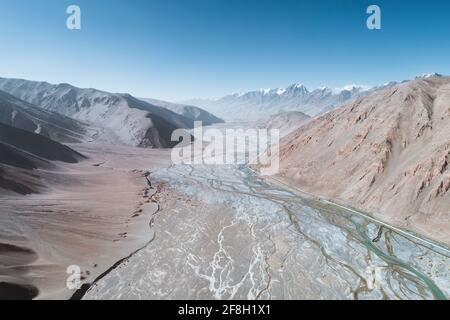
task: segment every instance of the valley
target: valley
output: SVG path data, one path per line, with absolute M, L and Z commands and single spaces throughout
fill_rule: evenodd
M 448 77 L 433 76 L 377 89 L 326 113 L 312 116 L 300 111 L 278 112 L 250 121 L 227 122 L 198 107 L 74 87 L 11 79 L 0 79 L 0 102 L 0 227 L 0 299 L 147 299 L 268 300 L 272 299 L 393 300 L 444 300 L 450 297 L 450 266 L 447 175 L 448 171 Z M 206 121 L 212 131 L 225 133 L 228 129 L 280 130 L 279 155 L 281 170 L 275 176 L 264 176 L 260 166 L 243 163 L 206 165 L 207 157 L 200 155 L 202 161 L 192 164 L 174 163 L 171 136 L 176 128 L 191 134 L 194 121 Z M 81 270 L 79 291 L 68 288 L 73 266 Z M 234 150 L 224 149 L 220 156 L 234 155 Z M 242 139 L 249 152 L 256 147 Z
M 85 299 L 338 299 L 448 299 L 450 292 L 450 252 L 436 247 L 429 247 L 370 221 L 340 208 L 268 183 L 244 167 L 177 166 L 153 172 L 151 179 L 164 184 L 164 191 L 160 197 L 161 209 L 156 216 L 154 224 L 155 240 L 144 249 L 124 262 L 94 285 L 85 295 Z

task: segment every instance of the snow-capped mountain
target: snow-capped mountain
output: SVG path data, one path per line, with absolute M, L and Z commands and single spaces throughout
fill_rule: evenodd
M 448 230 L 450 198 L 450 77 L 431 75 L 404 82 L 372 93 L 366 97 L 337 109 L 313 120 L 293 132 L 281 142 L 280 153 L 280 174 L 285 180 L 298 185 L 303 190 L 347 202 L 385 220 L 393 221 L 400 226 L 418 230 L 439 241 L 448 242 L 450 238 Z
M 55 85 L 44 82 L 39 82 L 16 79 L 6 79 L 0 78 L 0 89 L 18 98 L 26 101 L 45 110 L 57 113 L 104 128 L 108 131 L 109 139 L 124 144 L 145 147 L 170 147 L 177 143 L 171 141 L 171 133 L 178 128 L 193 128 L 193 120 L 162 107 L 138 99 L 127 94 L 110 93 L 94 89 L 81 89 L 68 84 Z
M 197 105 L 201 105 L 209 111 L 226 120 L 238 120 L 249 119 L 254 120 L 277 114 L 281 112 L 287 112 L 292 111 L 301 112 L 313 117 L 317 115 L 322 114 L 348 102 L 355 100 L 368 94 L 371 90 L 364 86 L 351 85 L 340 89 L 332 89 L 327 87 L 321 88 L 311 91 L 301 84 L 294 84 L 286 88 L 270 89 L 264 89 L 243 93 L 239 93 L 226 96 L 217 100 L 208 100 L 196 99 L 185 102 Z
M 427 73 L 420 75 L 415 78 L 416 80 L 421 79 L 426 79 L 436 77 L 443 77 L 443 75 L 438 73 Z

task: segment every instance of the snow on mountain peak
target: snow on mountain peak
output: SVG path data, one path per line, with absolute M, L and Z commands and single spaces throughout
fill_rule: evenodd
M 284 88 L 280 88 L 278 89 L 277 90 L 277 94 L 279 95 L 283 95 L 287 90 Z
M 263 95 L 265 95 L 269 94 L 272 90 L 271 88 L 267 88 L 265 89 L 261 88 L 260 91 Z
M 366 85 L 353 84 L 349 84 L 340 88 L 336 88 L 332 89 L 334 94 L 339 94 L 345 91 L 350 91 L 350 92 L 355 90 L 361 92 L 367 91 L 371 89 L 372 88 Z
M 297 89 L 303 88 L 307 89 L 306 88 L 303 84 L 297 83 L 292 86 Z
M 293 84 L 288 87 L 287 86 L 287 91 L 298 91 L 306 93 L 309 92 L 307 88 L 302 84 L 298 83 L 294 83 L 296 84 Z
M 309 92 L 307 88 L 302 84 L 293 84 L 287 87 L 283 88 L 279 88 L 271 89 L 273 88 L 260 89 L 259 92 L 263 95 L 276 95 L 281 96 L 288 92 L 294 92 L 292 91 L 298 92 L 307 93 Z
M 295 83 L 287 87 L 283 87 L 272 89 L 262 89 L 239 94 L 229 95 L 217 100 L 203 101 L 202 106 L 207 108 L 211 112 L 226 120 L 258 119 L 283 112 L 295 111 L 304 113 L 310 116 L 315 116 L 324 113 L 337 107 L 345 102 L 351 101 L 365 93 L 370 87 L 352 84 L 336 90 L 328 87 L 325 87 L 309 91 L 305 85 L 299 83 Z
M 443 75 L 438 73 L 425 73 L 421 75 L 416 77 L 416 79 L 425 79 L 433 77 L 443 77 Z

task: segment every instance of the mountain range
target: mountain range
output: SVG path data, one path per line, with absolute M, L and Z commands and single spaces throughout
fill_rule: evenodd
M 267 188 L 260 182 L 248 193 L 249 180 L 239 188 L 241 171 L 203 166 L 192 168 L 178 167 L 170 161 L 171 150 L 148 150 L 152 148 L 170 148 L 172 131 L 179 128 L 191 129 L 195 120 L 207 125 L 224 122 L 219 117 L 191 104 L 179 104 L 92 89 L 81 89 L 68 84 L 54 85 L 44 82 L 0 78 L 0 292 L 0 298 L 37 299 L 69 297 L 74 293 L 66 288 L 67 266 L 75 263 L 80 266 L 85 284 L 95 283 L 133 252 L 141 254 L 146 245 L 160 245 L 155 252 L 169 253 L 168 259 L 174 260 L 164 243 L 171 247 L 192 237 L 192 221 L 200 221 L 209 236 L 199 238 L 199 249 L 206 243 L 215 246 L 224 229 L 232 225 L 231 240 L 223 247 L 232 248 L 238 233 L 241 239 L 255 239 L 255 249 L 268 238 L 254 238 L 256 234 L 274 235 L 279 255 L 269 248 L 267 258 L 244 259 L 252 271 L 255 261 L 261 261 L 263 275 L 269 274 L 266 268 L 267 260 L 276 268 L 301 246 L 276 234 L 289 233 L 307 243 L 316 238 L 318 252 L 326 252 L 332 263 L 355 253 L 355 266 L 368 259 L 385 271 L 385 261 L 395 269 L 402 260 L 426 264 L 445 281 L 446 259 L 428 260 L 428 252 L 385 228 L 370 230 L 362 219 L 349 213 L 316 215 L 329 209 L 323 201 L 316 201 L 321 207 L 308 207 L 308 202 L 275 188 Z M 311 92 L 301 85 L 234 96 L 224 99 L 220 113 L 227 120 L 259 120 L 230 124 L 281 130 L 280 154 L 280 171 L 276 179 L 321 198 L 366 212 L 378 219 L 448 245 L 450 241 L 449 222 L 450 192 L 450 78 L 433 74 L 418 77 L 412 81 L 393 83 L 370 89 L 352 86 L 341 90 L 321 89 Z M 386 260 L 376 260 L 368 248 L 354 249 L 363 242 L 374 250 L 386 246 Z M 336 229 L 338 222 L 323 232 L 323 220 L 348 219 L 343 229 Z M 234 209 L 237 213 L 250 211 L 256 206 L 255 222 L 251 218 L 227 215 Z M 292 225 L 307 226 L 306 233 L 292 233 Z M 155 260 L 154 254 L 150 253 L 149 260 L 165 266 L 165 255 Z M 275 218 L 271 224 L 260 218 L 272 213 Z M 236 218 L 246 222 L 245 227 L 236 228 Z M 411 247 L 418 253 L 414 256 L 401 249 Z M 170 219 L 154 220 L 165 212 Z M 259 231 L 244 238 L 254 226 Z M 217 223 L 217 211 L 226 219 Z M 327 288 L 329 279 L 319 275 Z M 161 236 L 166 227 L 174 232 Z M 294 209 L 299 212 L 306 209 L 301 215 L 291 215 Z M 344 242 L 330 249 L 335 240 Z M 361 277 L 358 271 L 354 277 L 359 284 Z M 235 254 L 242 256 L 242 249 L 238 246 Z M 314 237 L 307 237 L 309 230 L 314 230 Z M 317 272 L 310 278 L 317 284 Z M 246 252 L 261 253 L 248 247 Z M 314 253 L 311 261 L 316 262 L 318 256 Z M 286 214 L 277 210 L 286 206 Z M 378 274 L 370 268 L 369 276 Z M 290 207 L 287 198 L 297 205 Z M 304 252 L 316 247 L 308 245 Z M 368 270 L 364 264 L 360 274 Z M 350 232 L 356 226 L 359 233 Z M 188 175 L 195 180 L 185 180 Z M 192 197 L 197 192 L 201 198 Z
M 268 117 L 283 112 L 291 112 L 289 111 L 301 112 L 312 117 L 325 113 L 341 105 L 355 100 L 361 97 L 368 95 L 371 91 L 379 89 L 380 87 L 369 89 L 364 86 L 351 85 L 341 89 L 332 89 L 327 87 L 309 91 L 304 85 L 298 84 L 294 84 L 285 88 L 260 90 L 241 93 L 231 94 L 216 100 L 200 99 L 195 99 L 184 102 L 196 105 L 200 105 L 210 112 L 228 121 L 256 120 L 261 118 Z M 394 83 L 384 85 L 389 86 Z
M 83 89 L 67 84 L 52 85 L 46 82 L 40 82 L 17 79 L 8 79 L 0 78 L 0 90 L 4 91 L 17 98 L 45 111 L 61 115 L 101 128 L 102 132 L 98 134 L 105 141 L 140 147 L 164 148 L 171 147 L 178 142 L 171 142 L 171 134 L 176 129 L 182 128 L 191 129 L 194 123 L 194 118 L 200 120 L 205 119 L 208 123 L 221 122 L 221 120 L 198 108 L 190 107 L 177 109 L 179 113 L 172 111 L 167 108 L 138 99 L 128 94 L 110 93 L 94 89 Z
M 268 89 L 263 89 L 241 93 L 230 94 L 218 99 L 193 99 L 185 101 L 182 103 L 201 106 L 205 109 L 227 121 L 234 122 L 259 120 L 280 114 L 286 112 L 300 112 L 311 117 L 319 116 L 335 109 L 340 106 L 357 100 L 371 94 L 376 91 L 392 87 L 398 84 L 395 80 L 384 84 L 371 87 L 364 85 L 348 85 L 341 88 L 336 88 L 324 87 L 313 90 L 309 90 L 306 86 L 296 83 L 284 88 Z M 430 73 L 417 76 L 416 79 L 424 79 L 441 75 L 437 73 Z M 409 81 L 405 80 L 402 83 Z
M 85 141 L 91 135 L 95 133 L 87 124 L 62 115 L 57 113 L 47 111 L 15 97 L 5 92 L 0 91 L 0 123 L 20 129 L 39 134 L 53 140 L 65 143 L 73 143 Z
M 448 231 L 448 218 L 450 201 L 450 78 L 437 75 L 431 75 L 372 92 L 365 97 L 312 120 L 287 136 L 281 143 L 280 154 L 281 178 L 311 193 L 339 200 L 372 213 L 397 225 L 411 229 L 446 243 L 450 243 L 450 235 Z

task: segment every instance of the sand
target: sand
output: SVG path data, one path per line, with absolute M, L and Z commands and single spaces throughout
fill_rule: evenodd
M 152 202 L 151 197 L 156 191 L 148 183 L 144 173 L 169 165 L 169 151 L 89 144 L 75 144 L 70 147 L 90 158 L 77 164 L 60 164 L 49 173 L 43 169 L 36 171 L 43 176 L 46 188 L 43 193 L 24 196 L 7 194 L 0 195 L 0 226 L 0 256 L 2 263 L 0 270 L 0 298 L 69 299 L 75 292 L 67 288 L 66 281 L 70 275 L 66 273 L 68 266 L 75 265 L 81 267 L 83 283 L 91 282 L 117 262 L 149 242 L 152 237 L 148 227 L 153 214 L 158 211 L 158 204 Z

